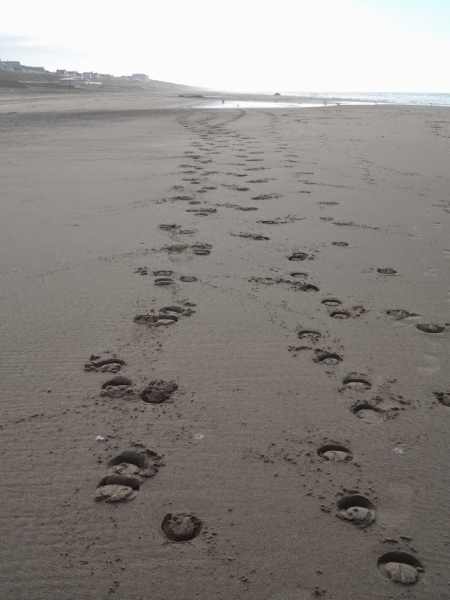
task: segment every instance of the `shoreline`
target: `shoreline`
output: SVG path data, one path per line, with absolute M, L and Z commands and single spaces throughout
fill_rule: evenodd
M 224 99 L 226 103 L 246 103 L 245 108 L 252 109 L 253 103 L 258 108 L 321 108 L 322 104 L 328 108 L 363 107 L 386 107 L 414 109 L 447 109 L 448 105 L 404 104 L 394 102 L 354 100 L 350 97 L 308 96 L 249 94 L 223 93 L 219 92 L 181 93 L 147 90 L 135 88 L 128 89 L 124 87 L 114 91 L 100 90 L 61 90 L 56 93 L 50 92 L 0 89 L 0 115 L 19 113 L 46 113 L 83 112 L 88 113 L 108 111 L 112 113 L 124 112 L 149 111 L 157 109 L 186 109 L 191 108 L 200 109 L 209 101 L 215 102 Z M 204 106 L 209 110 L 216 108 L 220 110 L 238 108 L 237 106 L 223 106 Z
M 227 103 L 243 103 L 243 108 L 251 110 L 256 105 L 255 111 L 259 108 L 277 109 L 296 108 L 302 109 L 311 108 L 370 108 L 377 107 L 392 108 L 445 110 L 448 106 L 397 104 L 399 103 L 336 101 L 311 97 L 278 97 L 249 94 L 218 94 L 195 96 L 149 92 L 142 93 L 112 92 L 97 93 L 93 92 L 60 93 L 56 95 L 34 92 L 23 94 L 11 94 L 0 93 L 0 115 L 8 116 L 16 114 L 39 114 L 88 113 L 92 114 L 101 112 L 132 114 L 140 111 L 169 110 L 206 109 L 231 110 L 240 107 L 228 105 L 204 106 L 209 103 L 218 103 L 223 99 Z

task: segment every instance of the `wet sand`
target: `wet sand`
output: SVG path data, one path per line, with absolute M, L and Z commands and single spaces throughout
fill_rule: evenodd
M 3 596 L 15 600 L 166 599 L 262 600 L 448 598 L 450 552 L 448 482 L 450 283 L 449 110 L 429 107 L 332 107 L 312 109 L 205 110 L 188 108 L 203 101 L 169 96 L 17 97 L 0 102 L 0 231 L 2 394 L 0 423 L 2 532 L 0 580 Z M 409 585 L 393 582 L 392 577 L 415 582 Z

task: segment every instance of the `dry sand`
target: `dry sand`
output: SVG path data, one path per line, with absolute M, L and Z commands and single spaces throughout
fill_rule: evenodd
M 47 97 L 11 95 L 0 100 L 0 243 L 2 379 L 1 425 L 1 596 L 10 600 L 171 599 L 332 600 L 447 599 L 450 593 L 449 478 L 448 458 L 449 400 L 450 219 L 449 168 L 450 113 L 448 109 L 386 106 L 283 110 L 198 110 L 187 106 L 201 101 L 156 95 Z M 88 362 L 91 355 L 126 361 L 117 374 Z M 112 491 L 130 502 L 97 502 Z M 125 386 L 101 387 L 115 376 L 126 376 Z M 441 334 L 419 330 L 423 323 L 443 326 Z M 147 387 L 160 379 L 177 385 Z

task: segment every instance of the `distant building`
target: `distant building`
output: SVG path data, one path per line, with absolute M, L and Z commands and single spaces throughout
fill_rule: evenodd
M 32 73 L 38 73 L 36 74 L 42 73 L 40 74 L 46 73 L 46 71 L 44 67 L 36 67 L 26 66 L 22 66 L 21 72 Z
M 148 75 L 140 73 L 136 73 L 130 76 L 124 76 L 116 77 L 110 74 L 102 74 L 95 72 L 85 72 L 81 73 L 77 71 L 69 71 L 65 69 L 58 69 L 53 73 L 61 79 L 70 80 L 81 80 L 85 82 L 99 82 L 106 79 L 119 79 L 123 81 L 129 81 L 145 83 L 149 81 Z M 0 60 L 0 69 L 12 72 L 21 73 L 34 73 L 39 74 L 50 73 L 43 67 L 38 67 L 22 65 L 19 61 L 4 61 Z
M 95 72 L 83 72 L 82 76 L 84 80 L 90 80 L 94 81 L 99 79 L 99 74 Z
M 45 73 L 47 72 L 44 67 L 36 67 L 23 65 L 18 61 L 0 61 L 0 69 L 12 72 L 21 73 Z
M 0 67 L 4 70 L 15 72 L 20 72 L 22 68 L 21 62 L 17 61 L 0 61 Z
M 150 81 L 148 75 L 144 74 L 136 73 L 137 74 L 133 74 L 131 78 L 134 81 L 144 82 L 143 83 Z

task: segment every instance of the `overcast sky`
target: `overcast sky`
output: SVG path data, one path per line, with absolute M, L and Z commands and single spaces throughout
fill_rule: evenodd
M 271 0 L 128 0 L 82 0 L 56 3 L 52 0 L 16 0 L 2 3 L 0 26 L 0 58 L 53 69 L 62 68 L 84 71 L 90 70 L 116 74 L 147 73 L 151 78 L 225 90 L 260 91 L 388 91 L 450 92 L 450 0 Z

